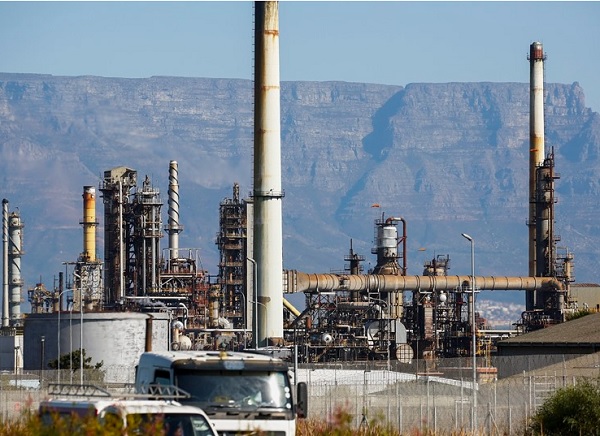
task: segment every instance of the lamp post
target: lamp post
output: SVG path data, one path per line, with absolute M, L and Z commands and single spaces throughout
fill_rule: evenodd
M 79 346 L 80 354 L 80 384 L 83 384 L 83 302 L 81 288 L 80 291 L 80 348 Z M 70 343 L 70 371 L 71 377 L 70 382 L 72 385 L 73 367 L 73 354 L 72 331 L 72 327 L 73 307 L 74 303 L 72 301 L 69 310 L 69 321 Z M 74 292 L 78 289 L 74 289 L 72 291 Z
M 84 368 L 83 359 L 83 309 L 84 301 L 83 288 L 82 284 L 81 277 L 76 271 L 73 271 L 74 278 L 78 279 L 79 285 L 79 289 L 75 289 L 75 285 L 73 290 L 74 292 L 78 290 L 80 295 L 79 301 L 80 305 L 80 348 L 79 346 L 80 354 L 79 358 L 80 360 L 80 384 L 83 385 L 83 366 Z
M 45 336 L 41 336 L 41 356 L 40 367 L 41 373 L 40 377 L 41 379 L 41 383 L 43 386 L 44 376 L 44 371 L 45 351 Z
M 247 257 L 247 260 L 252 263 L 253 267 L 253 304 L 254 302 L 253 319 L 254 323 L 253 336 L 254 348 L 258 349 L 259 342 L 258 329 L 258 311 L 257 280 L 257 264 L 255 260 L 251 258 Z
M 474 435 L 477 428 L 477 382 L 476 357 L 476 334 L 475 311 L 475 273 L 474 250 L 474 241 L 472 237 L 466 233 L 462 233 L 463 237 L 470 241 L 471 247 L 471 302 L 470 306 L 471 312 L 471 324 L 472 342 L 471 346 L 472 362 L 473 382 L 472 393 L 473 397 L 472 420 L 472 431 Z
M 62 307 L 62 296 L 65 292 L 69 292 L 71 290 L 64 290 L 59 293 L 58 301 L 59 300 L 58 316 L 57 327 L 57 368 L 58 373 L 57 378 L 58 383 L 60 386 L 61 378 L 61 358 L 60 360 L 61 355 L 60 351 L 61 351 L 60 335 L 61 327 L 60 323 Z
M 83 346 L 83 293 L 81 288 L 79 289 L 80 293 L 80 384 L 83 385 L 83 369 L 84 365 Z

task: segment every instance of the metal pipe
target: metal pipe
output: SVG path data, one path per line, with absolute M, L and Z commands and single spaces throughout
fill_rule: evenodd
M 353 275 L 331 274 L 315 274 L 305 273 L 293 270 L 286 270 L 285 275 L 284 292 L 289 293 L 315 291 L 349 291 L 378 290 L 384 292 L 398 292 L 418 290 L 425 291 L 462 289 L 470 284 L 472 276 L 409 276 L 387 275 Z M 475 280 L 479 290 L 504 291 L 515 290 L 534 291 L 540 289 L 551 289 L 562 290 L 565 285 L 553 277 L 534 277 L 476 276 Z
M 266 310 L 259 309 L 259 318 L 265 327 L 259 333 L 259 346 L 281 344 L 283 340 L 283 309 L 282 279 L 283 261 L 282 212 L 281 159 L 280 103 L 278 2 L 255 2 L 255 47 L 254 84 L 254 185 L 253 189 L 254 209 L 254 228 L 255 248 L 254 257 L 257 263 L 257 301 L 265 306 Z
M 544 133 L 544 63 L 546 56 L 543 51 L 543 45 L 539 42 L 533 42 L 530 46 L 530 51 L 528 58 L 530 65 L 530 142 L 529 147 L 530 151 L 529 186 L 529 276 L 540 276 L 536 268 L 536 222 L 538 215 L 536 208 L 535 199 L 537 172 L 537 168 L 543 164 L 545 154 Z M 532 310 L 535 306 L 535 295 L 532 291 L 526 293 L 526 310 Z
M 259 345 L 258 336 L 258 307 L 257 298 L 258 300 L 257 291 L 257 264 L 255 260 L 248 257 L 247 260 L 251 262 L 253 266 L 252 280 L 253 286 L 253 292 L 252 299 L 248 301 L 253 303 L 253 345 L 256 350 Z
M 145 352 L 149 352 L 152 351 L 152 344 L 153 322 L 153 316 L 151 315 L 150 314 L 146 320 L 145 327 Z
M 292 305 L 292 303 L 291 303 L 284 298 L 283 297 L 283 301 L 284 307 L 285 307 L 293 314 L 297 317 L 300 316 L 301 312 Z

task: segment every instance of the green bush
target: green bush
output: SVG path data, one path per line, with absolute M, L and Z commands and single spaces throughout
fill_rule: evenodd
M 600 378 L 593 381 L 582 379 L 576 385 L 560 389 L 547 399 L 532 419 L 530 426 L 530 434 L 547 436 L 560 435 L 573 435 L 600 436 Z

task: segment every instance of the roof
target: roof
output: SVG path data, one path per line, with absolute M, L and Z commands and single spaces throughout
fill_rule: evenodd
M 281 360 L 262 354 L 245 352 L 223 351 L 193 351 L 168 351 L 146 352 L 142 355 L 153 355 L 166 360 L 170 361 L 188 359 L 193 359 L 199 361 L 205 361 L 222 359 L 241 360 L 268 361 L 279 361 Z
M 537 346 L 558 345 L 596 345 L 600 344 L 600 313 L 593 313 L 574 320 L 554 325 L 549 327 L 497 342 L 499 347 L 506 346 L 539 345 Z
M 288 364 L 282 360 L 268 355 L 248 352 L 218 351 L 164 351 L 162 352 L 143 352 L 139 361 L 139 367 L 143 367 L 149 365 L 157 365 L 165 367 L 176 366 L 181 369 L 196 369 L 201 368 L 205 370 L 214 369 L 223 370 L 239 370 L 244 369 L 267 370 L 273 370 L 288 371 Z
M 97 400 L 83 399 L 71 399 L 62 398 L 46 400 L 40 403 L 40 409 L 55 410 L 68 410 L 81 409 L 99 412 L 110 407 L 118 409 L 126 413 L 144 413 L 148 414 L 167 413 L 176 413 L 195 414 L 205 416 L 204 412 L 199 408 L 188 405 L 181 405 L 180 403 L 166 400 L 148 400 L 136 399 L 132 400 L 110 399 Z

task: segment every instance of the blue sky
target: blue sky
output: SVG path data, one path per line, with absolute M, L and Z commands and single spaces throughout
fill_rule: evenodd
M 531 41 L 541 41 L 547 54 L 546 81 L 561 83 L 579 82 L 584 89 L 587 105 L 600 113 L 600 2 L 357 2 L 294 2 L 285 0 L 280 3 L 281 80 L 344 81 L 404 85 L 417 82 L 529 82 L 529 67 L 526 58 Z M 253 2 L 0 2 L 0 72 L 39 73 L 70 76 L 87 75 L 114 77 L 146 77 L 160 75 L 252 79 L 253 23 Z

